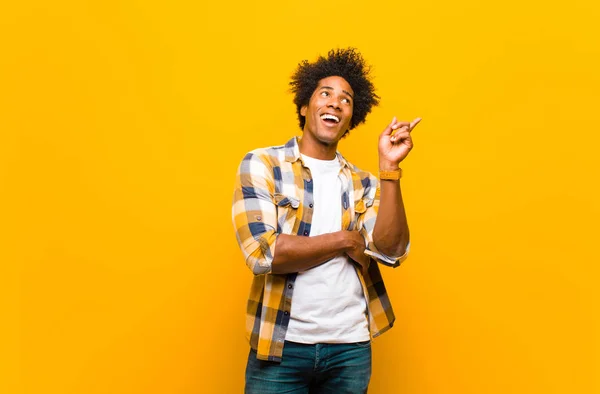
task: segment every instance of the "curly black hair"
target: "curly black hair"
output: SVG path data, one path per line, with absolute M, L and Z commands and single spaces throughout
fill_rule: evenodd
M 348 82 L 354 92 L 353 114 L 350 125 L 350 130 L 365 122 L 367 114 L 371 112 L 372 107 L 378 105 L 380 97 L 376 95 L 374 86 L 370 79 L 370 68 L 356 49 L 351 47 L 346 49 L 329 50 L 327 57 L 320 56 L 314 63 L 310 63 L 306 60 L 300 62 L 290 82 L 291 91 L 294 95 L 294 104 L 296 105 L 300 128 L 303 129 L 305 124 L 305 117 L 300 114 L 301 107 L 307 105 L 320 80 L 332 76 L 340 76 Z

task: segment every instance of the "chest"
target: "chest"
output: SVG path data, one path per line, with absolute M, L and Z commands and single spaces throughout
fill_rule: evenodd
M 275 189 L 274 200 L 277 211 L 278 233 L 301 235 L 307 236 L 322 232 L 312 228 L 316 226 L 320 229 L 325 228 L 325 232 L 356 229 L 357 219 L 366 209 L 364 181 L 346 168 L 334 174 L 324 174 L 314 173 L 308 168 L 300 166 L 281 173 L 285 174 L 275 181 Z

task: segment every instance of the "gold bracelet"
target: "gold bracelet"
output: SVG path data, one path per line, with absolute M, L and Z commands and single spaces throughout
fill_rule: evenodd
M 402 169 L 399 168 L 398 170 L 394 171 L 381 171 L 379 172 L 379 176 L 381 180 L 399 180 L 402 176 Z

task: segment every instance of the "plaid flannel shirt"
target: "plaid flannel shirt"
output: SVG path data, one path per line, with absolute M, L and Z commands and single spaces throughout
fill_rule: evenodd
M 280 362 L 291 310 L 294 285 L 297 274 L 271 274 L 271 267 L 278 235 L 283 234 L 309 236 L 313 211 L 313 186 L 310 170 L 303 165 L 296 137 L 284 145 L 254 150 L 246 155 L 241 163 L 237 174 L 233 200 L 232 215 L 238 243 L 244 255 L 246 263 L 254 275 L 247 307 L 246 334 L 252 348 L 256 350 L 258 359 Z M 362 171 L 345 160 L 338 151 L 337 155 L 341 164 L 340 176 L 342 180 L 343 189 L 340 197 L 342 201 L 342 229 L 360 231 L 366 241 L 366 253 L 372 260 L 367 275 L 363 276 L 357 268 L 367 304 L 370 334 L 374 338 L 392 327 L 395 317 L 377 264 L 373 264 L 373 259 L 381 264 L 396 267 L 405 259 L 408 252 L 398 258 L 391 258 L 380 253 L 374 245 L 372 236 L 379 204 L 378 179 L 368 172 Z

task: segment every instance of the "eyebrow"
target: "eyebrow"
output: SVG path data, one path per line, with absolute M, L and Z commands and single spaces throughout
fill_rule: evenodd
M 321 89 L 335 90 L 332 87 L 328 86 L 322 86 Z M 353 95 L 349 92 L 345 90 L 342 90 L 343 92 L 352 98 L 353 98 Z

